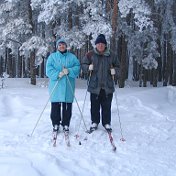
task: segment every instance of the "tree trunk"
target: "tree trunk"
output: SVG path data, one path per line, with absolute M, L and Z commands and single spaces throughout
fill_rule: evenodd
M 133 79 L 134 81 L 138 81 L 139 79 L 139 65 L 135 59 L 133 57 Z
M 168 44 L 167 39 L 164 43 L 164 51 L 163 55 L 164 53 L 163 60 L 164 58 L 163 63 L 163 86 L 167 86 L 168 82 L 168 62 L 167 58 Z
M 162 74 L 162 50 L 161 52 L 162 48 L 161 50 L 161 45 L 160 41 L 157 42 L 159 47 L 158 49 L 158 53 L 159 52 L 161 56 L 158 58 L 157 57 L 158 66 L 157 70 L 158 74 L 158 81 L 161 82 L 163 77 Z
M 126 45 L 125 38 L 126 37 L 122 36 L 121 44 L 122 48 L 121 48 L 122 50 L 121 51 L 120 66 L 120 73 L 119 84 L 119 88 L 123 88 L 125 86 L 126 72 L 127 68 L 126 70 Z
M 4 57 L 0 56 L 0 78 L 2 76 L 3 70 L 3 58 Z
M 143 72 L 143 87 L 147 87 L 147 79 L 148 69 L 147 71 L 144 67 Z
M 35 51 L 31 51 L 30 56 L 30 70 L 31 80 L 31 84 L 36 85 L 36 74 L 35 59 Z M 33 15 L 31 5 L 31 0 L 27 1 L 29 2 L 28 5 L 29 20 L 29 23 L 32 27 L 32 34 L 34 34 L 34 28 L 33 19 Z
M 176 86 L 176 54 L 174 52 L 173 54 L 173 68 L 172 81 L 172 85 L 175 86 Z
M 71 30 L 73 26 L 72 17 L 72 9 L 73 8 L 69 7 L 68 12 L 68 26 L 69 30 Z
M 140 64 L 139 71 L 139 87 L 142 87 L 143 73 L 143 68 L 142 64 Z
M 31 83 L 32 85 L 36 85 L 36 72 L 35 59 L 35 51 L 33 51 L 32 53 L 31 51 L 30 58 L 30 69 Z
M 169 42 L 168 47 L 167 57 L 168 59 L 168 70 L 169 84 L 172 85 L 172 80 L 173 82 L 172 78 L 173 72 L 173 52 L 171 44 Z
M 112 23 L 111 21 L 112 25 L 112 33 L 111 44 L 110 49 L 111 47 L 111 55 L 113 58 L 117 58 L 117 42 L 116 37 L 117 25 L 118 9 L 118 4 L 117 6 L 118 1 L 116 0 L 114 0 L 113 4 L 112 19 Z
M 151 71 L 152 75 L 151 74 L 152 82 L 153 87 L 157 87 L 157 83 L 158 71 L 157 69 L 152 69 L 152 73 Z
M 7 51 L 7 73 L 10 75 L 8 76 L 12 78 L 13 76 L 13 64 L 12 55 L 10 53 L 11 51 L 8 47 L 6 51 Z

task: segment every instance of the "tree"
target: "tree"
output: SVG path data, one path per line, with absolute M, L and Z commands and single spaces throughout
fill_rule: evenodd
M 120 60 L 120 70 L 119 87 L 125 87 L 125 79 L 132 79 L 139 82 L 139 86 L 147 86 L 147 80 L 155 87 L 158 81 L 163 81 L 163 85 L 176 85 L 176 61 L 175 57 L 176 53 L 176 1 L 172 0 L 127 0 L 129 1 L 121 0 L 88 0 L 90 1 L 82 0 L 22 0 L 0 0 L 0 7 L 0 76 L 5 72 L 12 77 L 31 77 L 31 83 L 36 84 L 36 76 L 40 77 L 45 75 L 45 64 L 47 56 L 50 52 L 56 50 L 55 45 L 57 38 L 64 37 L 72 51 L 75 52 L 80 59 L 84 56 L 86 52 L 94 47 L 94 42 L 98 34 L 102 33 L 106 35 L 107 40 L 110 47 L 112 56 Z
M 135 67 L 141 70 L 135 70 L 138 72 L 139 76 L 135 77 L 140 79 L 140 86 L 142 82 L 142 79 L 146 80 L 144 76 L 144 70 L 147 69 L 156 69 L 157 67 L 157 62 L 156 60 L 159 54 L 157 51 L 157 46 L 156 39 L 157 41 L 156 32 L 157 32 L 153 25 L 153 23 L 151 19 L 150 18 L 151 10 L 149 6 L 143 1 L 140 3 L 136 0 L 135 1 L 129 0 L 131 1 L 120 1 L 118 5 L 119 5 L 120 14 L 122 19 L 121 22 L 119 29 L 122 33 L 122 35 L 126 37 L 125 40 L 129 41 L 128 42 L 127 44 L 128 54 L 129 59 L 135 60 L 130 63 L 135 63 L 134 61 L 136 61 L 139 65 L 139 67 Z
M 0 33 L 1 35 L 1 48 L 3 47 L 2 46 L 10 48 L 11 53 L 12 54 L 15 56 L 14 59 L 16 59 L 16 64 L 18 67 L 19 59 L 22 59 L 22 57 L 19 57 L 19 49 L 22 51 L 21 54 L 26 56 L 26 61 L 29 57 L 30 63 L 30 70 L 31 84 L 36 84 L 36 71 L 35 73 L 36 65 L 36 56 L 42 58 L 40 57 L 47 53 L 46 52 L 48 48 L 44 42 L 38 43 L 39 45 L 32 43 L 33 50 L 30 49 L 32 48 L 25 43 L 27 42 L 30 44 L 31 41 L 43 41 L 42 40 L 39 36 L 40 40 L 38 38 L 35 40 L 32 38 L 35 34 L 37 29 L 35 27 L 34 20 L 35 22 L 34 16 L 34 12 L 32 9 L 31 4 L 31 0 L 20 1 L 20 0 L 11 1 L 9 0 L 10 1 L 5 1 L 1 2 L 2 11 L 0 14 L 1 18 L 2 16 L 3 21 L 0 25 L 2 32 Z M 19 69 L 17 66 L 16 71 L 16 73 Z M 25 48 L 26 45 L 29 48 Z M 9 55 L 10 53 L 6 53 Z M 10 50 L 5 50 L 8 51 Z

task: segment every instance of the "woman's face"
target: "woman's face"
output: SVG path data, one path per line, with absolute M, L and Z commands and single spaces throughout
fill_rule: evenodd
M 62 52 L 64 52 L 66 49 L 66 44 L 64 43 L 59 43 L 58 46 L 58 50 Z
M 100 43 L 96 44 L 96 46 L 97 50 L 101 53 L 103 53 L 105 50 L 106 45 L 103 43 Z

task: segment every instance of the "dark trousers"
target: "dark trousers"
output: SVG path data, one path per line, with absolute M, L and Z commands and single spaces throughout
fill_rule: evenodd
M 58 125 L 61 124 L 63 126 L 67 125 L 68 127 L 70 124 L 70 123 L 72 112 L 72 103 L 68 103 L 52 102 L 51 105 L 51 115 L 50 115 L 53 127 L 54 125 Z
M 96 123 L 99 124 L 100 122 L 100 110 L 101 108 L 102 123 L 103 127 L 105 124 L 111 124 L 111 106 L 113 95 L 114 94 L 110 94 L 106 95 L 105 90 L 101 89 L 100 93 L 99 95 L 91 93 L 90 95 L 91 105 L 91 119 L 92 123 Z

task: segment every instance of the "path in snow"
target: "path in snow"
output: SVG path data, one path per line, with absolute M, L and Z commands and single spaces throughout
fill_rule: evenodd
M 49 118 L 50 110 L 49 103 L 32 137 L 27 136 L 32 130 L 48 98 L 47 88 L 28 88 L 21 88 L 7 88 L 0 91 L 0 116 L 1 120 L 0 127 L 0 165 L 1 175 L 18 176 L 30 175 L 35 176 L 50 176 L 56 174 L 60 176 L 83 176 L 99 176 L 103 174 L 105 176 L 159 176 L 176 176 L 176 171 L 175 160 L 176 154 L 175 150 L 176 146 L 176 139 L 172 136 L 176 136 L 176 134 L 174 114 L 176 115 L 174 95 L 176 91 L 172 88 L 140 89 L 136 88 L 130 89 L 117 89 L 119 111 L 122 124 L 123 134 L 126 140 L 125 144 L 120 141 L 121 135 L 120 136 L 119 123 L 117 113 L 117 105 L 114 98 L 112 108 L 112 123 L 114 139 L 117 146 L 117 153 L 112 152 L 108 137 L 101 125 L 97 131 L 91 134 L 84 133 L 85 129 L 82 123 L 79 133 L 82 145 L 78 145 L 78 141 L 74 137 L 77 132 L 77 126 L 80 122 L 80 114 L 76 104 L 74 102 L 73 115 L 70 128 L 70 132 L 71 148 L 66 147 L 62 133 L 58 138 L 58 146 L 55 148 L 52 147 L 51 136 L 51 123 Z M 90 119 L 89 110 L 90 112 L 89 93 L 86 100 L 84 112 L 84 118 L 88 129 L 90 123 Z M 81 108 L 86 91 L 83 86 L 82 89 L 76 89 L 76 95 L 78 102 Z M 86 136 L 89 140 L 83 140 Z M 168 109 L 169 107 L 172 111 L 172 114 Z M 151 98 L 155 95 L 155 100 Z

